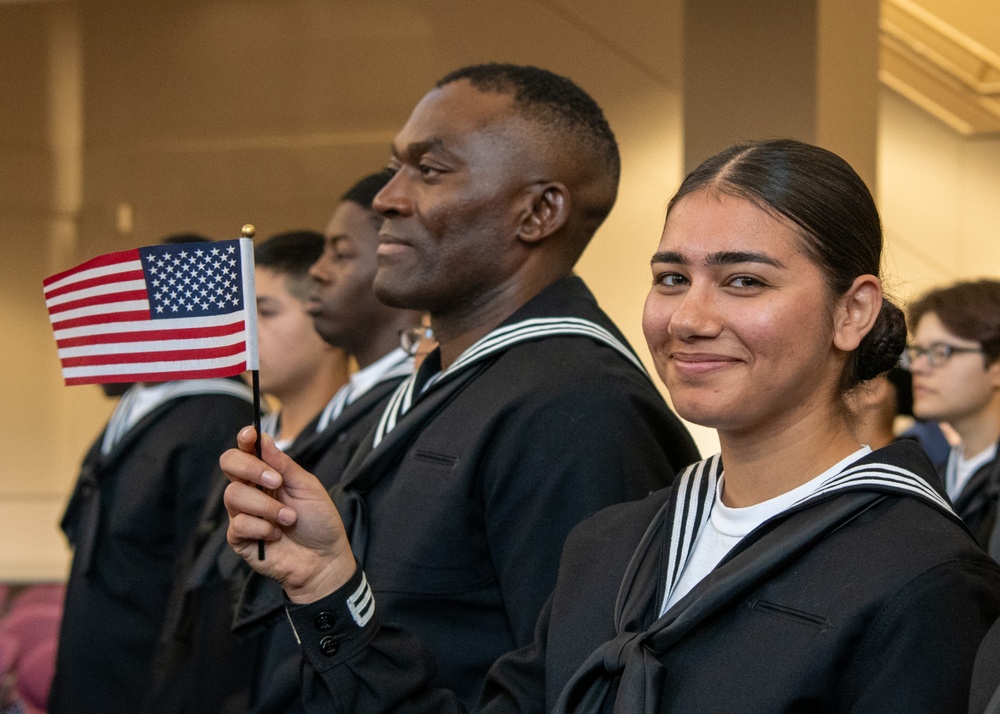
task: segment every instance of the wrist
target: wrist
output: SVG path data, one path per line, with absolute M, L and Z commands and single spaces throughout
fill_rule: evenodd
M 333 594 L 347 583 L 354 575 L 357 570 L 357 564 L 352 553 L 349 549 L 346 553 L 324 562 L 318 563 L 316 568 L 311 568 L 308 576 L 299 583 L 295 584 L 286 581 L 283 585 L 288 600 L 296 604 L 309 604 Z

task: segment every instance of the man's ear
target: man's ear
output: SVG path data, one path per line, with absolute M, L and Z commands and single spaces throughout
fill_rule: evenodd
M 528 243 L 538 243 L 562 228 L 568 221 L 571 203 L 568 189 L 564 184 L 556 182 L 534 184 L 527 189 L 528 204 L 521 217 L 517 233 L 519 240 Z
M 836 347 L 845 352 L 850 352 L 857 348 L 861 341 L 874 325 L 882 306 L 882 294 L 881 283 L 876 276 L 868 274 L 857 277 L 851 287 L 839 300 L 834 318 L 834 331 L 833 342 Z

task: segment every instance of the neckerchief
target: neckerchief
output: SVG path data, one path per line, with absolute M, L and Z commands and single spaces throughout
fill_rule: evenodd
M 819 489 L 752 531 L 693 589 L 657 619 L 653 620 L 667 590 L 675 587 L 698 534 L 709 516 L 722 466 L 719 455 L 685 468 L 665 505 L 652 520 L 626 570 L 615 606 L 615 626 L 618 636 L 595 650 L 572 676 L 560 696 L 553 711 L 557 714 L 572 712 L 591 714 L 610 710 L 623 714 L 651 714 L 662 710 L 664 670 L 657 657 L 712 614 L 733 605 L 820 541 L 891 494 L 919 498 L 959 522 L 946 499 L 922 477 L 907 469 L 866 456 L 827 479 Z M 809 518 L 788 519 L 791 514 L 811 508 Z M 665 560 L 666 578 L 662 577 L 661 561 Z

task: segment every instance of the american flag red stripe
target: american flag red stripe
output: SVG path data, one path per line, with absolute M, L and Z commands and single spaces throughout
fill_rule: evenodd
M 65 357 L 61 360 L 63 367 L 70 367 L 98 365 L 137 364 L 166 361 L 177 358 L 178 354 L 189 356 L 196 354 L 195 350 L 183 351 L 152 351 L 148 349 L 140 352 L 119 354 L 98 354 L 79 357 Z M 219 357 L 226 357 L 242 353 L 244 346 L 242 341 L 234 345 L 219 347 L 205 348 L 197 350 L 197 356 L 202 359 L 209 359 Z
M 45 280 L 43 287 L 66 384 L 130 381 L 158 381 L 227 376 L 256 368 L 256 315 L 253 286 L 252 243 L 247 239 L 214 243 L 154 246 L 100 256 Z

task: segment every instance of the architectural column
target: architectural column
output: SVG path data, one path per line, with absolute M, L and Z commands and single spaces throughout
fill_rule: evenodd
M 747 139 L 789 137 L 821 145 L 845 157 L 875 191 L 878 81 L 878 1 L 870 0 L 684 0 L 684 160 L 687 171 L 730 143 Z

